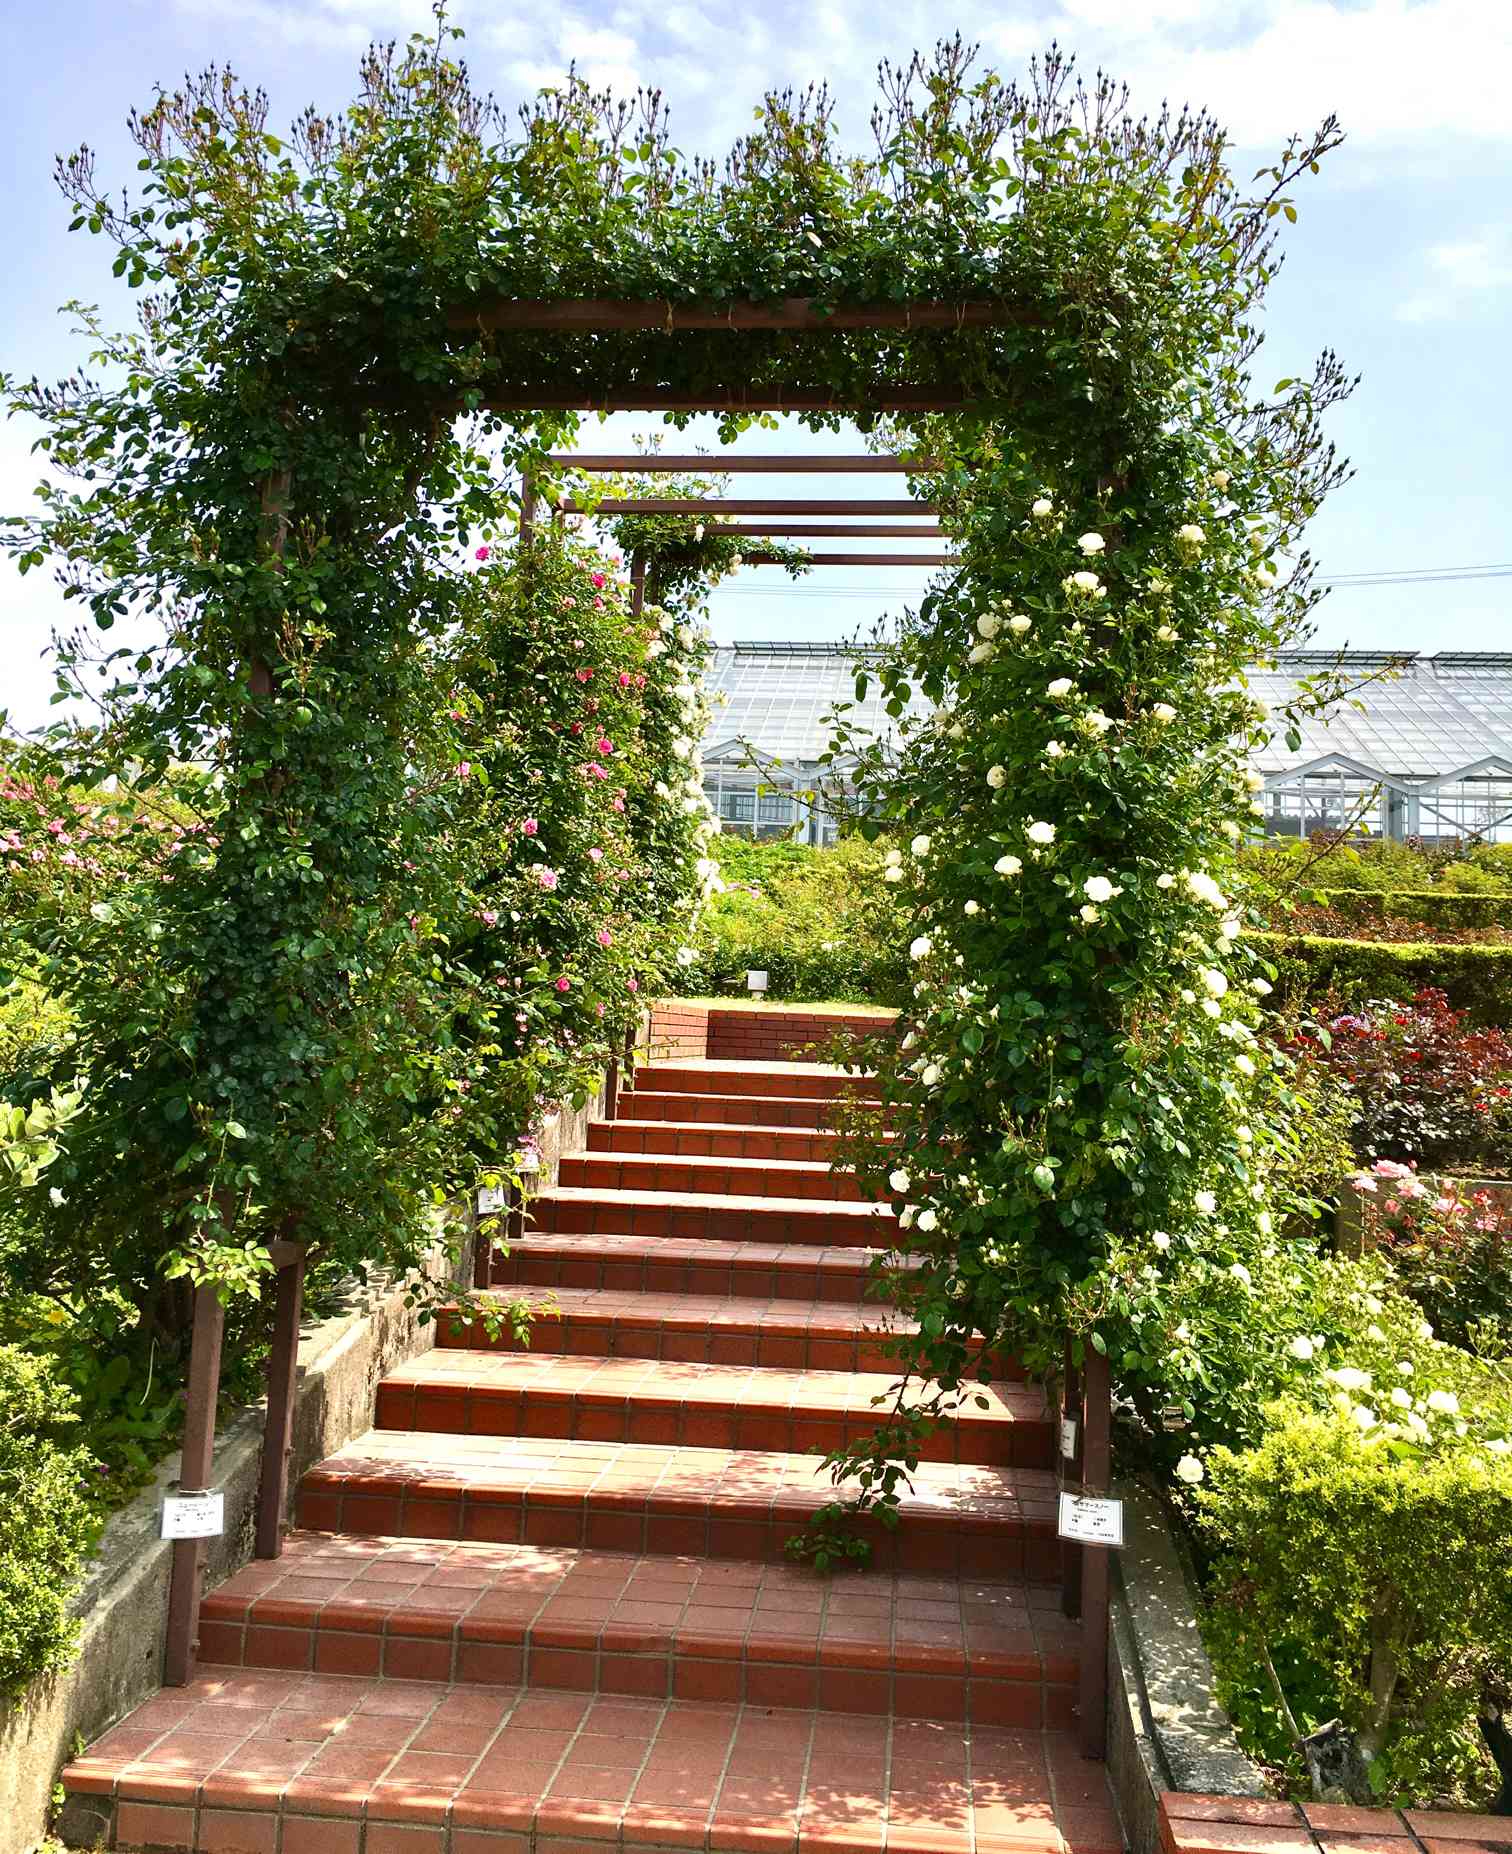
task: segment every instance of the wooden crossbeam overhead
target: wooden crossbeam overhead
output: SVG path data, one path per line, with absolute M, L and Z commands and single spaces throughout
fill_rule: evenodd
M 724 304 L 677 304 L 663 300 L 618 301 L 607 299 L 555 300 L 488 299 L 454 306 L 447 312 L 447 326 L 454 330 L 590 332 L 730 330 L 818 333 L 835 330 L 901 330 L 973 328 L 1038 321 L 1036 316 L 1004 301 L 974 301 L 961 303 L 863 304 L 826 307 L 802 296 L 761 303 L 747 301 Z
M 852 523 L 812 523 L 775 518 L 764 522 L 718 522 L 719 533 L 766 538 L 785 536 L 840 538 L 889 538 L 932 539 L 941 538 L 945 531 L 935 522 L 917 524 L 856 522 Z
M 771 501 L 736 499 L 605 497 L 595 506 L 573 498 L 562 498 L 553 505 L 564 513 L 603 514 L 672 514 L 717 516 L 722 513 L 765 516 L 808 515 L 933 515 L 938 512 L 935 505 L 910 499 L 865 501 L 845 500 L 791 500 Z
M 953 554 L 837 553 L 813 552 L 807 556 L 807 565 L 823 566 L 939 567 L 960 564 L 959 557 Z M 742 565 L 778 565 L 791 566 L 792 562 L 780 555 L 757 551 L 742 555 Z
M 551 464 L 562 469 L 590 473 L 641 474 L 683 474 L 705 472 L 713 474 L 923 474 L 940 468 L 939 459 L 888 457 L 873 455 L 755 455 L 735 457 L 661 454 L 581 456 L 555 452 L 548 457 Z
M 979 396 L 968 396 L 962 389 L 945 386 L 886 385 L 865 393 L 849 394 L 828 389 L 751 386 L 713 386 L 697 389 L 564 385 L 559 381 L 551 385 L 479 386 L 478 410 L 518 414 L 538 410 L 573 410 L 589 412 L 824 412 L 848 415 L 885 412 L 914 413 L 956 412 L 985 403 Z M 426 409 L 465 415 L 470 408 L 464 399 L 458 398 Z M 377 395 L 369 402 L 376 405 L 393 402 L 390 395 Z

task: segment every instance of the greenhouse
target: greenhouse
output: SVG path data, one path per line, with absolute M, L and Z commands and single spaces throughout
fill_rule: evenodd
M 1385 653 L 1296 651 L 1250 677 L 1251 688 L 1275 711 L 1294 708 L 1301 740 L 1293 750 L 1280 727 L 1257 758 L 1267 830 L 1284 836 L 1347 827 L 1365 836 L 1512 839 L 1512 652 Z M 829 737 L 828 717 L 838 703 L 851 703 L 850 719 L 886 738 L 894 727 L 875 684 L 856 705 L 853 678 L 858 649 L 838 643 L 742 642 L 716 650 L 708 681 L 715 708 L 703 753 L 706 792 L 729 834 L 829 842 L 848 806 L 844 761 L 821 765 Z M 1307 713 L 1325 686 L 1344 691 L 1321 713 Z

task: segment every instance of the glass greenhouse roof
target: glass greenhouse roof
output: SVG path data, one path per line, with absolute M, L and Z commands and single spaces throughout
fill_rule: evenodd
M 1339 755 L 1379 773 L 1410 779 L 1441 777 L 1491 757 L 1512 762 L 1512 652 L 1448 652 L 1402 659 L 1371 653 L 1297 652 L 1282 656 L 1273 670 L 1251 672 L 1248 681 L 1252 692 L 1277 710 L 1305 695 L 1306 681 L 1339 670 L 1353 690 L 1323 717 L 1302 719 L 1300 748 L 1292 752 L 1279 732 L 1254 759 L 1258 770 L 1271 776 Z M 826 716 L 836 701 L 853 701 L 855 650 L 842 644 L 741 643 L 717 649 L 706 682 L 716 704 L 705 743 L 705 759 L 717 762 L 743 759 L 745 745 L 789 763 L 814 760 L 827 746 Z M 877 733 L 892 731 L 876 684 L 852 717 Z

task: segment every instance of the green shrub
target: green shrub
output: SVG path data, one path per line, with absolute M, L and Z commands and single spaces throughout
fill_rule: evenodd
M 1430 889 L 1407 889 L 1385 892 L 1329 888 L 1308 891 L 1309 898 L 1318 897 L 1326 908 L 1348 921 L 1366 923 L 1399 920 L 1457 929 L 1512 928 L 1512 895 L 1499 886 L 1480 890 L 1454 889 L 1447 885 Z M 1480 874 L 1468 865 L 1462 867 L 1469 874 Z
M 1483 1695 L 1512 1661 L 1512 1581 L 1506 1562 L 1512 1527 L 1512 1418 L 1504 1385 L 1498 1399 L 1484 1381 L 1473 1401 L 1460 1392 L 1471 1419 L 1433 1412 L 1424 1380 L 1397 1380 L 1412 1387 L 1425 1437 L 1419 1441 L 1340 1389 L 1337 1407 L 1323 1413 L 1293 1399 L 1270 1406 L 1264 1441 L 1245 1453 L 1216 1449 L 1208 1463 L 1209 1485 L 1197 1496 L 1204 1526 L 1220 1550 L 1215 1574 L 1225 1621 L 1213 1636 L 1221 1674 L 1251 1682 L 1265 1651 L 1278 1664 L 1307 1671 L 1311 1705 L 1302 1705 L 1301 1730 L 1311 1729 L 1336 1707 L 1358 1737 L 1373 1795 L 1427 1801 L 1451 1785 L 1463 1800 L 1478 1801 L 1493 1777 L 1475 1726 Z M 1389 1410 L 1386 1385 L 1368 1381 L 1356 1389 Z
M 1329 995 L 1339 1004 L 1362 1003 L 1373 998 L 1409 997 L 1428 987 L 1442 990 L 1456 1009 L 1467 1011 L 1475 1022 L 1505 1025 L 1512 1021 L 1512 946 L 1347 940 L 1257 931 L 1250 936 L 1262 957 L 1276 966 L 1278 1000 L 1298 1008 Z
M 77 1421 L 73 1396 L 53 1380 L 47 1362 L 14 1346 L 0 1346 L 0 1695 L 12 1695 L 37 1674 L 66 1665 L 78 1630 L 69 1607 L 84 1559 L 98 1528 L 85 1488 L 94 1464 L 88 1454 L 70 1442 L 70 1431 Z
M 743 989 L 745 971 L 754 968 L 769 973 L 769 997 L 788 1000 L 899 1003 L 907 989 L 904 927 L 882 876 L 884 849 L 855 837 L 821 849 L 781 843 L 744 845 L 727 857 L 736 840 L 718 845 L 725 892 L 712 898 L 703 916 L 700 971 L 715 991 L 722 987 Z

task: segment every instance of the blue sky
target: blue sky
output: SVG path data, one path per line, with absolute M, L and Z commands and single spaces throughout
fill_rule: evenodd
M 1271 305 L 1261 378 L 1300 373 L 1326 344 L 1365 378 L 1332 430 L 1359 473 L 1315 522 L 1311 542 L 1327 572 L 1346 574 L 1512 562 L 1512 373 L 1507 348 L 1512 275 L 1512 0 L 1023 0 L 1005 5 L 745 0 L 743 7 L 599 0 L 558 9 L 454 0 L 478 81 L 505 99 L 522 98 L 576 61 L 593 83 L 663 85 L 679 147 L 719 155 L 745 126 L 763 88 L 827 77 L 840 94 L 842 123 L 861 141 L 879 57 L 900 57 L 958 27 L 1000 72 L 1014 74 L 1051 39 L 1130 83 L 1140 107 L 1169 97 L 1210 106 L 1236 138 L 1235 168 L 1250 173 L 1295 130 L 1336 110 L 1351 138 L 1298 197 L 1301 213 Z M 0 367 L 13 373 L 63 374 L 83 357 L 56 306 L 72 296 L 103 303 L 122 322 L 133 314 L 103 241 L 66 233 L 67 214 L 51 183 L 52 156 L 88 140 L 106 177 L 135 178 L 124 115 L 187 70 L 218 59 L 271 93 L 275 128 L 310 100 L 330 109 L 349 99 L 355 62 L 368 38 L 402 35 L 426 23 L 422 0 L 74 0 L 49 7 L 30 0 L 7 20 L 9 66 L 27 79 L 11 87 L 0 169 L 8 211 L 8 261 L 0 278 Z M 1321 611 L 1320 642 L 1368 649 L 1512 649 L 1512 578 L 1337 589 Z M 835 569 L 799 582 L 753 568 L 715 595 L 720 637 L 846 636 L 888 604 L 917 595 L 925 576 L 900 569 Z M 40 656 L 65 607 L 43 575 L 21 581 L 0 562 L 0 704 L 25 724 L 43 718 L 50 680 Z M 0 510 L 19 511 L 35 478 L 30 432 L 14 421 L 0 427 Z M 763 479 L 763 494 L 889 493 L 881 485 L 807 480 Z M 585 434 L 585 448 L 620 448 L 649 421 L 620 419 Z M 753 433 L 748 445 L 807 449 L 816 439 Z

